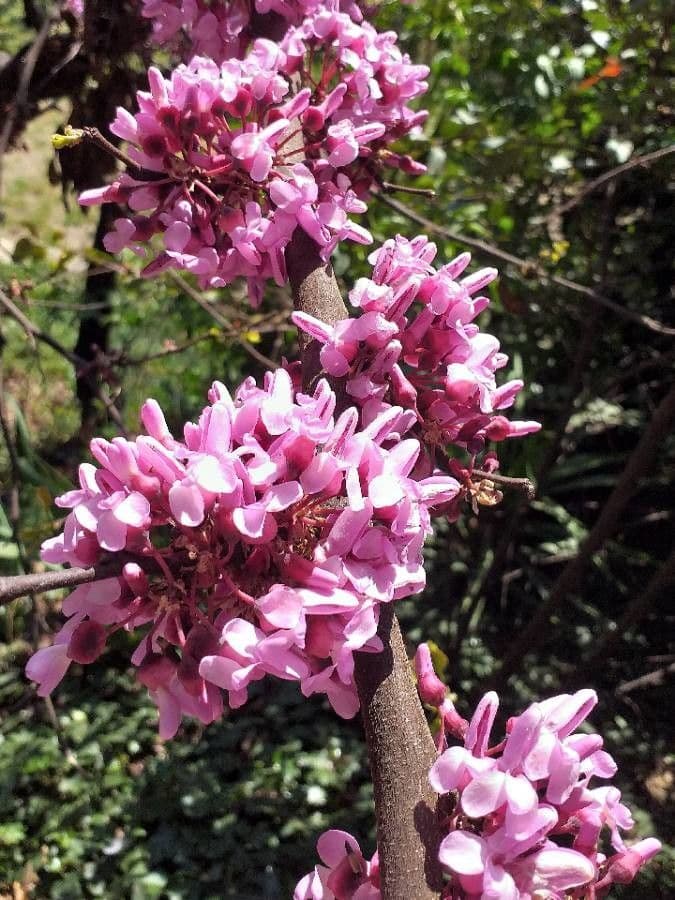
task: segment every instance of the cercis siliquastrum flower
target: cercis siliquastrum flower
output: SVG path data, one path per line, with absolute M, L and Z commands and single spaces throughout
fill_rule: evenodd
M 630 811 L 621 801 L 620 791 L 612 785 L 591 785 L 593 779 L 610 779 L 618 768 L 604 748 L 601 735 L 576 731 L 598 702 L 594 690 L 581 690 L 573 695 L 564 694 L 531 705 L 524 713 L 508 720 L 504 739 L 491 746 L 490 738 L 498 708 L 498 696 L 490 691 L 479 703 L 469 723 L 459 717 L 447 695 L 446 688 L 434 672 L 429 649 L 424 643 L 417 650 L 415 666 L 421 700 L 439 711 L 442 751 L 428 774 L 432 786 L 443 798 L 440 808 L 444 810 L 439 858 L 448 879 L 441 895 L 444 900 L 597 900 L 606 896 L 612 885 L 632 882 L 641 867 L 660 851 L 660 841 L 650 837 L 627 846 L 620 833 L 634 825 Z M 317 849 L 322 863 L 297 884 L 294 900 L 380 900 L 377 851 L 371 863 L 366 862 L 356 840 L 346 832 L 328 831 L 319 838 Z
M 43 560 L 89 567 L 106 554 L 126 554 L 129 560 L 120 575 L 77 587 L 62 606 L 69 619 L 52 646 L 41 650 L 29 661 L 28 672 L 45 695 L 55 687 L 72 660 L 88 664 L 102 652 L 108 635 L 121 628 L 142 635 L 132 661 L 160 709 L 160 733 L 167 738 L 175 734 L 184 713 L 208 723 L 222 715 L 224 690 L 231 708 L 246 702 L 248 685 L 268 675 L 299 682 L 304 694 L 325 693 L 338 714 L 351 718 L 359 708 L 352 675 L 354 650 L 378 651 L 382 646 L 376 634 L 380 605 L 420 591 L 426 583 L 421 551 L 434 508 L 453 499 L 460 485 L 449 475 L 414 476 L 420 448 L 415 438 L 400 439 L 410 420 L 402 409 L 391 408 L 362 427 L 354 407 L 334 418 L 335 396 L 325 380 L 320 381 L 311 397 L 298 391 L 286 369 L 267 374 L 262 388 L 247 378 L 232 398 L 223 384 L 215 383 L 199 422 L 186 424 L 183 441 L 173 437 L 156 402 L 149 400 L 141 410 L 147 434 L 135 439 L 92 440 L 91 451 L 100 467 L 85 463 L 80 468 L 80 488 L 61 496 L 56 504 L 69 510 L 62 535 L 44 543 Z
M 613 759 L 603 748 L 603 737 L 589 731 L 576 731 L 597 704 L 597 695 L 590 688 L 531 704 L 522 714 L 507 720 L 504 739 L 491 745 L 491 736 L 500 701 L 493 691 L 482 697 L 469 723 L 459 717 L 434 671 L 427 645 L 419 646 L 415 659 L 420 697 L 428 705 L 438 709 L 441 734 L 438 742 L 441 752 L 429 775 L 432 788 L 445 798 L 444 836 L 438 855 L 451 880 L 444 896 L 465 900 L 532 900 L 541 896 L 555 900 L 589 900 L 605 896 L 612 884 L 632 881 L 641 866 L 660 850 L 659 840 L 648 838 L 627 847 L 620 832 L 634 827 L 630 810 L 621 801 L 621 792 L 613 785 L 596 785 L 592 779 L 611 779 L 618 769 Z
M 243 59 L 229 59 L 219 64 L 205 57 L 195 57 L 165 78 L 156 67 L 149 70 L 150 91 L 137 92 L 139 111 L 134 115 L 120 107 L 110 130 L 129 144 L 127 154 L 135 168 L 119 176 L 111 185 L 84 192 L 79 201 L 85 205 L 113 202 L 129 207 L 129 215 L 119 218 L 103 242 L 110 253 L 130 248 L 140 255 L 153 254 L 143 273 L 150 276 L 170 267 L 196 274 L 201 287 L 222 287 L 244 276 L 252 303 L 260 302 L 265 281 L 271 277 L 280 285 L 287 283 L 284 252 L 298 226 L 316 242 L 325 260 L 341 240 L 371 243 L 371 233 L 349 217 L 366 211 L 365 197 L 384 166 L 396 166 L 417 174 L 425 168 L 388 147 L 423 121 L 426 114 L 412 112 L 406 103 L 426 90 L 427 67 L 413 66 L 397 49 L 394 33 L 379 35 L 370 25 L 356 25 L 348 15 L 322 8 L 309 21 L 278 44 L 258 38 Z M 162 237 L 159 247 L 151 242 L 154 235 Z M 317 74 L 315 60 L 321 60 L 321 71 Z
M 362 21 L 362 12 L 356 0 L 326 0 L 325 4 L 318 0 L 232 0 L 142 0 L 142 16 L 151 21 L 153 38 L 159 45 L 167 45 L 177 50 L 185 57 L 204 55 L 219 62 L 232 57 L 242 57 L 254 36 L 253 7 L 258 15 L 276 14 L 289 24 L 298 24 L 304 16 L 324 6 L 330 9 L 336 8 L 348 13 L 355 22 Z
M 495 373 L 509 362 L 496 337 L 481 331 L 473 320 L 490 302 L 480 291 L 498 276 L 496 269 L 486 268 L 461 277 L 471 260 L 467 252 L 437 269 L 433 265 L 437 246 L 421 235 L 410 241 L 398 235 L 371 254 L 372 278 L 360 278 L 348 296 L 352 306 L 361 310 L 361 315 L 329 325 L 305 313 L 297 312 L 292 315 L 296 325 L 322 344 L 320 359 L 326 373 L 346 380 L 346 393 L 362 406 L 365 420 L 394 404 L 414 412 L 415 422 L 411 432 L 421 440 L 432 467 L 445 460 L 462 480 L 471 473 L 472 467 L 462 468 L 457 461 L 444 459 L 450 445 L 468 453 L 471 460 L 490 443 L 535 432 L 541 427 L 538 422 L 509 420 L 503 414 L 514 402 L 524 383 L 515 378 L 498 387 Z M 496 465 L 492 457 L 488 458 L 487 467 Z

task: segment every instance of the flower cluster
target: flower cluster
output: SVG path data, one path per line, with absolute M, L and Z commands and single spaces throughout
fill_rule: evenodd
M 425 90 L 427 67 L 413 65 L 397 49 L 394 33 L 378 34 L 368 23 L 356 24 L 348 15 L 321 7 L 301 26 L 289 32 L 281 45 L 259 38 L 243 59 L 229 59 L 219 65 L 204 57 L 196 57 L 166 78 L 154 67 L 149 70 L 150 92 L 137 92 L 139 111 L 134 115 L 120 108 L 110 130 L 129 144 L 128 157 L 135 167 L 108 186 L 84 192 L 79 201 L 85 205 L 113 202 L 129 206 L 130 215 L 118 219 L 103 243 L 111 253 L 127 247 L 143 256 L 153 236 L 162 235 L 164 246 L 143 270 L 149 276 L 171 266 L 196 274 L 202 287 L 221 287 L 242 276 L 248 279 L 250 300 L 258 304 L 266 278 L 283 285 L 287 279 L 284 252 L 297 226 L 315 240 L 325 260 L 342 239 L 370 243 L 370 233 L 349 218 L 367 209 L 363 199 L 383 166 L 397 166 L 412 174 L 425 169 L 388 146 L 420 123 L 426 114 L 413 112 L 406 104 Z M 322 60 L 317 74 L 315 60 Z
M 376 851 L 371 860 L 366 861 L 355 838 L 347 832 L 336 830 L 330 830 L 321 835 L 317 843 L 317 850 L 323 865 L 317 865 L 312 872 L 302 878 L 296 887 L 293 900 L 380 900 L 378 851 Z
M 420 449 L 415 439 L 399 439 L 408 422 L 402 409 L 391 409 L 361 429 L 353 407 L 334 420 L 335 394 L 322 380 L 311 397 L 297 391 L 286 369 L 267 374 L 263 388 L 247 378 L 232 399 L 223 384 L 215 383 L 199 422 L 186 424 L 183 442 L 172 437 L 157 402 L 148 400 L 141 413 L 147 434 L 134 439 L 93 440 L 90 449 L 101 468 L 85 463 L 80 468 L 80 488 L 58 498 L 57 505 L 70 510 L 62 534 L 42 545 L 44 561 L 89 566 L 106 554 L 125 554 L 122 574 L 78 587 L 62 605 L 69 619 L 52 646 L 41 650 L 28 663 L 28 675 L 40 683 L 40 694 L 50 693 L 73 660 L 86 664 L 99 657 L 111 632 L 146 628 L 132 660 L 160 710 L 160 733 L 167 738 L 176 732 L 183 712 L 208 723 L 222 714 L 224 689 L 232 709 L 246 702 L 248 685 L 268 675 L 299 682 L 304 696 L 324 692 L 340 716 L 353 717 L 359 706 L 353 682 L 353 651 L 381 649 L 376 633 L 380 605 L 410 595 L 425 586 L 421 547 L 430 529 L 430 509 L 453 498 L 459 486 L 451 476 L 411 477 Z
M 347 217 L 366 208 L 354 195 L 347 177 L 332 167 L 317 178 L 303 162 L 305 152 L 294 143 L 299 134 L 290 124 L 309 104 L 308 91 L 286 99 L 290 84 L 278 71 L 279 51 L 270 41 L 258 40 L 245 60 L 230 60 L 220 67 L 206 59 L 196 58 L 165 79 L 157 69 L 149 69 L 150 92 L 138 92 L 139 112 L 134 116 L 120 108 L 110 130 L 130 143 L 129 156 L 140 169 L 133 177 L 125 172 L 110 186 L 84 192 L 79 201 L 85 205 L 107 202 L 127 203 L 134 215 L 116 220 L 114 231 L 105 236 L 105 248 L 114 253 L 127 246 L 142 255 L 153 234 L 162 234 L 165 247 L 143 271 L 149 276 L 169 267 L 184 269 L 197 275 L 202 286 L 222 287 L 241 275 L 248 279 L 251 301 L 258 303 L 265 278 L 274 277 L 280 285 L 287 281 L 283 250 L 299 224 L 327 254 L 338 240 L 349 239 L 370 243 L 371 235 Z M 370 138 L 363 132 L 359 138 L 365 142 Z
M 438 270 L 432 266 L 437 247 L 422 235 L 410 241 L 398 235 L 368 257 L 373 265 L 372 278 L 359 278 L 349 296 L 351 304 L 362 311 L 361 315 L 330 326 L 305 313 L 297 312 L 292 315 L 296 325 L 324 345 L 319 358 L 329 375 L 346 378 L 347 393 L 367 411 L 395 403 L 415 412 L 417 434 L 433 456 L 442 445 L 452 444 L 475 454 L 483 449 L 487 441 L 496 441 L 537 431 L 540 425 L 532 421 L 508 421 L 501 412 L 512 405 L 524 382 L 514 379 L 498 387 L 494 373 L 509 361 L 494 336 L 481 332 L 473 320 L 490 302 L 478 293 L 497 276 L 497 270 L 486 267 L 460 279 L 471 258 L 466 252 Z
M 178 45 L 184 56 L 203 55 L 219 62 L 232 57 L 241 57 L 252 39 L 251 8 L 253 4 L 247 0 L 142 0 L 142 16 L 152 21 L 152 36 L 159 45 Z M 255 0 L 255 11 L 262 15 L 272 12 L 289 21 L 297 24 L 306 14 L 315 10 L 320 4 L 320 0 Z M 351 15 L 355 21 L 360 21 L 362 17 L 358 4 L 352 0 L 342 0 L 338 5 Z M 329 0 L 328 5 L 335 5 Z
M 289 28 L 280 46 L 286 55 L 286 73 L 296 73 L 302 87 L 318 82 L 320 103 L 314 103 L 303 116 L 304 125 L 325 140 L 333 154 L 340 136 L 356 126 L 380 124 L 384 127 L 381 139 L 361 152 L 362 159 L 369 160 L 371 171 L 374 163 L 396 166 L 411 174 L 420 174 L 426 168 L 407 157 L 392 153 L 385 146 L 421 125 L 427 118 L 427 111 L 413 111 L 408 104 L 426 92 L 429 67 L 415 64 L 398 48 L 396 32 L 379 32 L 367 22 L 356 23 L 348 14 L 320 6 L 298 26 Z M 352 139 L 352 149 L 349 162 L 356 158 L 357 150 Z M 359 174 L 368 181 L 368 166 L 364 166 Z M 345 148 L 340 154 L 348 155 Z
M 85 205 L 112 202 L 128 205 L 132 214 L 118 219 L 103 243 L 111 253 L 129 247 L 142 256 L 154 235 L 162 234 L 164 247 L 143 271 L 148 276 L 170 267 L 195 273 L 202 287 L 221 287 L 241 276 L 247 278 L 252 302 L 259 303 L 265 279 L 272 277 L 281 285 L 286 281 L 284 250 L 297 226 L 306 230 L 326 259 L 340 240 L 370 243 L 371 234 L 348 217 L 367 209 L 353 188 L 362 193 L 372 179 L 373 153 L 387 165 L 404 159 L 381 148 L 414 124 L 402 100 L 412 92 L 405 75 L 392 88 L 379 118 L 363 108 L 350 119 L 357 93 L 370 90 L 368 79 L 357 88 L 355 77 L 327 92 L 325 80 L 291 95 L 289 77 L 297 63 L 271 42 L 260 38 L 243 60 L 229 60 L 219 65 L 201 56 L 177 68 L 167 80 L 155 67 L 149 70 L 150 92 L 138 91 L 139 112 L 133 115 L 120 107 L 110 131 L 130 144 L 128 154 L 136 169 L 119 177 L 112 185 L 83 192 L 79 201 Z
M 592 689 L 532 704 L 523 714 L 508 720 L 505 739 L 490 747 L 490 737 L 499 704 L 495 693 L 485 694 L 469 723 L 459 717 L 447 696 L 446 688 L 434 672 L 427 644 L 420 645 L 414 660 L 421 699 L 439 710 L 444 747 L 447 735 L 463 737 L 463 746 L 452 746 L 440 755 L 428 775 L 434 791 L 446 796 L 439 859 L 450 879 L 441 895 L 448 900 L 588 900 L 605 896 L 613 884 L 628 884 L 661 847 L 659 840 L 648 838 L 627 847 L 619 832 L 633 827 L 633 819 L 615 786 L 590 787 L 592 777 L 612 778 L 617 768 L 598 734 L 574 732 L 598 701 Z M 294 900 L 380 900 L 378 854 L 367 864 L 355 839 L 345 832 L 331 831 L 324 833 L 316 844 L 322 863 L 297 884 Z M 608 857 L 602 852 L 601 841 L 607 829 L 613 853 Z
M 452 746 L 440 755 L 430 772 L 430 784 L 440 795 L 448 795 L 450 804 L 439 854 L 440 862 L 452 877 L 447 896 L 469 900 L 497 897 L 501 900 L 527 900 L 535 896 L 558 898 L 602 897 L 613 883 L 627 883 L 660 848 L 659 841 L 649 838 L 627 848 L 619 832 L 634 825 L 629 809 L 622 803 L 620 791 L 612 786 L 589 786 L 593 777 L 611 779 L 617 768 L 598 734 L 574 732 L 598 702 L 593 690 L 581 690 L 573 695 L 561 695 L 532 705 L 519 716 L 508 720 L 505 739 L 490 747 L 490 737 L 498 707 L 498 696 L 491 691 L 482 698 L 469 724 L 451 715 L 450 732 L 455 735 L 464 734 L 463 746 Z M 453 710 L 430 666 L 428 648 L 423 644 L 415 658 L 421 697 L 439 709 L 445 726 L 448 711 Z M 600 846 L 604 830 L 609 830 L 613 854 L 606 858 Z

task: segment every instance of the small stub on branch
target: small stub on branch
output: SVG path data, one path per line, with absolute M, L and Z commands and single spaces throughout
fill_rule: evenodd
M 51 142 L 54 149 L 58 151 L 70 148 L 80 143 L 85 138 L 85 133 L 83 129 L 76 129 L 69 125 L 66 125 L 63 134 L 56 133 L 52 135 Z

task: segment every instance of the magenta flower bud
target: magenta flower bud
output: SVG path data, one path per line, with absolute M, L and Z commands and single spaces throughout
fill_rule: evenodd
M 439 712 L 441 716 L 443 724 L 443 728 L 445 732 L 452 735 L 460 740 L 464 740 L 468 730 L 469 724 L 456 710 L 452 702 L 445 698 L 439 708 Z
M 624 851 L 609 859 L 609 867 L 606 875 L 607 883 L 627 884 L 633 881 L 641 867 L 660 851 L 662 847 L 661 842 L 655 838 L 646 838 Z
M 153 437 L 161 443 L 167 445 L 171 443 L 173 438 L 169 430 L 163 413 L 159 405 L 156 400 L 150 398 L 146 400 L 141 408 L 141 420 L 148 434 Z
M 74 661 L 83 664 L 88 664 L 94 662 L 104 650 L 106 638 L 106 631 L 102 625 L 91 620 L 86 620 L 78 625 L 71 636 L 67 653 L 68 657 Z
M 435 673 L 428 644 L 424 643 L 417 647 L 414 661 L 418 682 L 418 690 L 420 697 L 423 702 L 435 707 L 439 707 L 445 699 L 447 691 L 446 687 L 440 680 Z
M 310 107 L 302 114 L 302 120 L 304 127 L 311 131 L 318 132 L 323 128 L 325 121 L 325 116 L 319 107 Z
M 138 596 L 143 596 L 147 593 L 149 586 L 148 578 L 143 570 L 138 564 L 130 562 L 123 567 L 122 573 L 125 581 L 133 593 Z

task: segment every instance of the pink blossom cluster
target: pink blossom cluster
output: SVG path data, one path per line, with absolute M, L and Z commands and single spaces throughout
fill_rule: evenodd
M 593 777 L 612 778 L 617 767 L 598 734 L 574 732 L 598 702 L 594 690 L 582 690 L 533 704 L 523 713 L 507 722 L 505 739 L 490 747 L 490 737 L 498 707 L 498 696 L 491 691 L 480 701 L 470 723 L 459 717 L 434 671 L 428 646 L 422 643 L 414 659 L 420 697 L 426 703 L 438 709 L 441 721 L 441 746 L 445 747 L 447 736 L 462 737 L 463 746 L 452 746 L 441 753 L 428 774 L 433 789 L 445 797 L 439 860 L 450 878 L 441 895 L 444 900 L 591 900 L 605 896 L 613 884 L 628 884 L 661 847 L 659 840 L 650 837 L 627 847 L 619 833 L 634 826 L 630 811 L 621 801 L 620 791 L 612 786 L 589 786 Z M 328 831 L 319 838 L 317 849 L 322 863 L 298 882 L 293 900 L 380 900 L 377 852 L 370 863 L 366 862 L 355 839 L 344 831 Z M 608 830 L 612 853 L 606 857 L 600 844 Z
M 497 270 L 487 267 L 460 278 L 470 261 L 470 254 L 464 253 L 438 269 L 432 266 L 437 247 L 422 235 L 410 240 L 397 235 L 368 257 L 373 266 L 372 278 L 359 278 L 349 296 L 351 305 L 361 311 L 361 315 L 329 325 L 301 311 L 293 314 L 295 324 L 322 344 L 320 357 L 324 370 L 332 376 L 345 378 L 347 392 L 365 411 L 394 403 L 414 412 L 416 433 L 433 456 L 442 445 L 453 444 L 474 454 L 482 450 L 487 441 L 497 441 L 538 431 L 540 424 L 530 421 L 509 421 L 502 413 L 512 405 L 524 382 L 515 378 L 498 387 L 495 375 L 508 361 L 496 337 L 480 331 L 474 320 L 490 301 L 479 292 L 497 276 Z
M 287 58 L 286 71 L 297 75 L 303 87 L 318 83 L 318 100 L 304 114 L 303 123 L 326 142 L 333 155 L 338 141 L 354 127 L 379 123 L 385 127 L 380 140 L 360 150 L 352 137 L 350 154 L 345 147 L 340 153 L 354 160 L 359 152 L 361 165 L 360 178 L 370 185 L 373 164 L 395 166 L 410 174 L 420 174 L 426 170 L 424 166 L 387 149 L 387 145 L 416 129 L 427 119 L 428 111 L 414 111 L 408 104 L 427 91 L 428 66 L 413 64 L 408 55 L 401 52 L 395 31 L 379 33 L 369 22 L 356 22 L 349 15 L 321 5 L 299 25 L 289 28 L 281 44 Z
M 292 57 L 269 40 L 257 39 L 245 58 L 217 63 L 197 56 L 165 78 L 155 67 L 149 70 L 150 92 L 137 92 L 139 111 L 134 115 L 120 107 L 110 130 L 129 144 L 128 157 L 136 168 L 119 176 L 111 185 L 84 192 L 79 199 L 83 206 L 111 202 L 129 206 L 129 215 L 119 218 L 103 243 L 113 254 L 126 247 L 145 256 L 154 236 L 161 236 L 163 244 L 143 271 L 149 276 L 171 267 L 195 273 L 202 287 L 221 287 L 241 276 L 247 279 L 252 303 L 259 303 L 266 278 L 283 285 L 287 280 L 284 251 L 298 226 L 317 243 L 325 260 L 340 240 L 370 243 L 372 235 L 349 217 L 368 208 L 362 198 L 381 165 L 400 165 L 415 171 L 413 162 L 384 148 L 420 120 L 404 103 L 425 87 L 418 69 L 403 60 L 390 35 L 382 36 L 382 46 L 377 48 L 377 33 L 369 26 L 358 26 L 346 15 L 325 12 L 330 21 L 345 22 L 371 36 L 370 42 L 341 39 L 344 28 L 334 28 L 346 62 L 340 68 L 327 51 L 321 54 L 327 68 L 317 84 L 307 68 L 301 88 L 292 94 L 289 80 L 303 59 Z M 331 89 L 327 81 L 345 76 Z
M 92 440 L 91 451 L 100 467 L 85 463 L 80 468 L 80 487 L 59 497 L 56 504 L 69 510 L 62 534 L 42 545 L 44 561 L 86 566 L 121 553 L 122 574 L 77 587 L 62 606 L 69 619 L 52 646 L 37 651 L 26 669 L 45 695 L 61 680 L 71 661 L 90 663 L 100 655 L 110 634 L 121 628 L 144 631 L 132 660 L 160 711 L 160 732 L 165 738 L 175 734 L 184 713 L 207 723 L 222 715 L 224 690 L 232 709 L 245 703 L 249 684 L 270 675 L 299 682 L 304 696 L 324 692 L 339 715 L 353 717 L 359 706 L 353 680 L 354 650 L 380 651 L 376 634 L 380 605 L 420 591 L 426 582 L 421 553 L 433 507 L 453 499 L 460 485 L 450 476 L 412 477 L 421 447 L 415 439 L 400 439 L 407 415 L 392 407 L 360 429 L 354 407 L 334 419 L 335 394 L 323 380 L 311 396 L 298 391 L 286 369 L 267 374 L 262 388 L 248 377 L 232 398 L 223 384 L 215 383 L 198 422 L 185 425 L 183 441 L 172 437 L 158 403 L 148 399 L 140 413 L 147 434 L 134 439 Z
M 588 732 L 574 733 L 598 702 L 594 690 L 581 690 L 573 695 L 564 694 L 532 705 L 519 716 L 509 719 L 504 740 L 490 746 L 490 737 L 498 708 L 498 697 L 493 691 L 483 696 L 469 724 L 456 717 L 449 724 L 450 735 L 464 734 L 463 746 L 451 746 L 442 753 L 430 771 L 430 784 L 440 795 L 448 795 L 449 807 L 438 857 L 452 879 L 445 896 L 465 900 L 496 898 L 503 900 L 530 900 L 534 897 L 565 898 L 603 897 L 612 884 L 630 882 L 641 866 L 660 850 L 660 842 L 649 837 L 628 848 L 619 833 L 634 826 L 630 810 L 622 803 L 620 791 L 612 785 L 589 786 L 593 778 L 611 779 L 618 767 L 603 747 L 602 736 Z M 421 698 L 437 707 L 447 703 L 442 684 L 433 673 L 426 644 L 418 649 L 416 661 Z M 601 841 L 607 829 L 613 851 L 608 858 L 603 852 Z
M 355 838 L 348 833 L 340 830 L 330 830 L 321 835 L 317 843 L 317 850 L 322 864 L 315 866 L 314 870 L 302 878 L 294 891 L 293 900 L 380 900 L 379 873 L 379 864 L 377 850 L 369 862 L 365 859 Z
M 162 45 L 178 46 L 186 58 L 193 55 L 203 55 L 219 62 L 229 58 L 242 56 L 252 38 L 251 17 L 252 0 L 142 0 L 142 16 L 152 21 L 152 34 L 155 41 Z M 307 14 L 314 11 L 320 4 L 320 0 L 255 0 L 255 12 L 261 15 L 273 13 L 296 24 Z M 355 21 L 361 21 L 362 15 L 358 3 L 353 0 L 342 0 L 338 3 L 328 0 L 326 6 L 335 6 L 349 12 Z
M 349 215 L 367 209 L 350 188 L 350 179 L 330 163 L 309 169 L 303 148 L 294 143 L 302 134 L 291 121 L 309 107 L 309 90 L 287 98 L 290 83 L 278 71 L 283 55 L 271 41 L 258 40 L 245 60 L 231 60 L 219 66 L 204 58 L 194 58 L 188 66 L 179 66 L 166 80 L 156 68 L 149 69 L 150 92 L 138 92 L 139 112 L 134 116 L 120 108 L 110 130 L 130 144 L 128 155 L 140 169 L 133 175 L 123 173 L 112 185 L 84 192 L 79 199 L 83 205 L 113 202 L 129 205 L 131 215 L 118 219 L 103 243 L 111 253 L 129 247 L 142 256 L 154 234 L 162 236 L 164 246 L 143 271 L 151 276 L 171 266 L 196 274 L 202 287 L 220 287 L 240 276 L 247 278 L 252 302 L 259 302 L 265 278 L 274 277 L 280 285 L 286 282 L 284 251 L 297 225 L 304 229 L 328 256 L 337 242 L 348 238 L 365 244 L 372 240 L 368 231 L 350 220 Z M 358 129 L 357 139 L 365 144 L 378 133 L 378 129 Z

